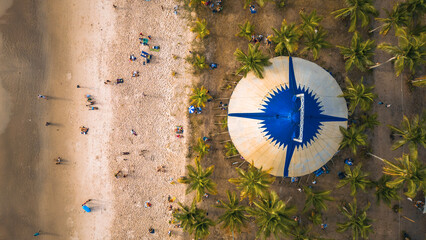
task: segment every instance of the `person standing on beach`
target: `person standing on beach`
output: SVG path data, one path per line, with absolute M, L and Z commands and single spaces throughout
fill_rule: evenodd
M 42 98 L 43 99 L 48 100 L 47 96 L 43 95 L 40 95 L 39 93 L 38 98 Z
M 38 232 L 34 233 L 33 237 L 34 235 L 35 237 L 40 235 L 41 233 L 40 229 Z

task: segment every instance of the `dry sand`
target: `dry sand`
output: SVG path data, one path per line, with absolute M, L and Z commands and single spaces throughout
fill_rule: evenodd
M 174 132 L 174 125 L 183 125 L 187 130 L 187 95 L 191 83 L 183 58 L 188 51 L 189 42 L 192 37 L 184 20 L 173 14 L 174 1 L 170 0 L 156 1 L 119 1 L 101 0 L 97 1 L 61 0 L 34 1 L 22 0 L 14 2 L 11 8 L 0 8 L 0 18 L 2 37 L 1 73 L 0 101 L 0 131 L 3 125 L 4 133 L 0 132 L 0 188 L 2 192 L 0 199 L 0 239 L 30 239 L 35 231 L 42 230 L 43 239 L 166 239 L 169 228 L 168 194 L 183 202 L 183 186 L 169 184 L 171 179 L 175 180 L 184 173 L 186 146 L 186 139 L 176 139 Z M 138 43 L 139 32 L 152 36 L 151 45 L 160 45 L 160 52 L 152 52 Z M 84 94 L 94 95 L 98 111 L 89 111 L 86 105 Z M 144 66 L 139 56 L 141 49 L 153 54 L 152 62 Z M 123 77 L 125 83 L 118 85 L 104 85 L 106 79 L 114 80 Z M 94 211 L 85 214 L 80 205 L 88 199 L 94 199 L 87 204 Z M 119 170 L 129 174 L 127 178 L 116 179 L 113 173 Z M 89 135 L 81 135 L 78 128 L 82 125 L 89 127 Z M 67 161 L 62 165 L 55 165 L 53 159 L 60 156 Z M 166 173 L 158 173 L 155 167 L 165 165 Z M 48 101 L 35 97 L 41 93 L 51 97 Z M 135 70 L 140 70 L 140 77 L 132 78 L 130 73 Z M 134 62 L 129 61 L 129 54 L 134 54 L 139 58 Z M 144 208 L 143 203 L 148 200 L 152 203 L 152 208 Z M 156 231 L 154 235 L 149 234 L 147 229 L 152 226 Z M 177 239 L 180 231 L 173 230 L 173 239 Z M 133 128 L 139 135 L 134 137 L 130 132 Z M 177 71 L 177 77 L 171 77 L 171 71 Z M 54 123 L 47 127 L 43 125 L 47 121 Z M 123 157 L 120 152 L 131 152 Z M 174 60 L 172 54 L 181 57 Z

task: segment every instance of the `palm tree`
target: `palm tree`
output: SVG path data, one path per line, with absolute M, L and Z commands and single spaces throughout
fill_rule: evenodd
M 327 33 L 321 26 L 319 29 L 315 29 L 307 28 L 308 29 L 304 31 L 304 37 L 305 41 L 304 43 L 306 47 L 302 50 L 302 53 L 306 51 L 311 51 L 315 60 L 317 60 L 319 56 L 319 50 L 323 48 L 328 48 L 332 46 L 330 43 L 325 40 Z
M 301 30 L 305 31 L 308 30 L 313 31 L 319 27 L 319 23 L 322 21 L 323 17 L 316 14 L 316 9 L 309 14 L 309 15 L 304 13 L 304 11 L 300 11 L 299 13 L 302 20 L 302 22 L 300 26 Z
M 190 7 L 194 5 L 202 4 L 203 0 L 189 0 L 189 5 L 188 3 L 189 7 Z
M 188 184 L 186 191 L 186 195 L 195 190 L 196 192 L 196 202 L 200 202 L 202 198 L 205 193 L 217 194 L 216 185 L 210 177 L 214 170 L 214 166 L 211 166 L 204 170 L 201 166 L 200 162 L 196 159 L 196 169 L 191 165 L 186 165 L 188 172 L 188 176 L 184 176 L 178 179 L 178 183 Z
M 413 20 L 417 20 L 417 18 L 421 18 L 424 14 L 426 11 L 426 5 L 424 2 L 424 0 L 407 0 L 401 4 L 401 6 L 404 10 L 408 12 L 408 14 Z
M 339 150 L 341 150 L 347 147 L 351 149 L 354 154 L 356 155 L 358 146 L 366 146 L 367 144 L 367 135 L 363 133 L 364 129 L 363 127 L 358 127 L 354 125 L 346 129 L 341 126 L 339 128 L 341 132 L 343 135 L 343 139 L 341 143 L 340 144 Z
M 390 188 L 398 188 L 404 185 L 406 185 L 408 189 L 404 194 L 413 199 L 419 191 L 426 192 L 426 165 L 419 162 L 417 156 L 411 156 L 411 162 L 410 159 L 410 155 L 405 154 L 400 158 L 396 159 L 397 163 L 395 164 L 389 161 L 383 159 L 385 165 L 383 168 L 383 173 L 392 176 L 396 178 L 391 181 L 385 184 Z
M 203 39 L 210 34 L 210 32 L 207 28 L 207 23 L 205 19 L 200 20 L 199 18 L 195 23 L 193 28 L 192 26 L 191 30 L 192 32 L 197 33 L 196 39 L 197 38 Z
M 214 225 L 213 221 L 206 217 L 206 212 L 203 210 L 196 207 L 195 201 L 193 201 L 190 207 L 184 205 L 180 203 L 178 203 L 181 208 L 177 211 L 172 214 L 175 220 L 180 223 L 184 230 L 190 234 L 194 234 L 195 239 L 203 238 L 209 235 L 209 227 Z
M 226 130 L 228 127 L 228 118 L 226 118 L 222 119 L 219 123 L 221 129 L 222 128 L 224 130 Z
M 368 218 L 366 212 L 370 206 L 369 202 L 366 207 L 358 211 L 356 199 L 355 198 L 353 203 L 348 203 L 346 208 L 343 206 L 339 208 L 341 212 L 348 219 L 342 223 L 337 223 L 338 227 L 336 232 L 342 232 L 346 231 L 350 228 L 352 230 L 353 240 L 355 240 L 360 237 L 364 239 L 368 238 L 369 233 L 374 232 L 371 228 L 371 224 L 372 220 Z
M 252 2 L 254 1 L 261 7 L 263 7 L 264 6 L 266 2 L 271 1 L 271 0 L 243 0 L 244 2 L 244 8 L 245 10 L 248 6 L 252 5 Z
M 231 231 L 234 237 L 234 232 L 240 233 L 242 227 L 244 227 L 248 219 L 245 215 L 246 207 L 241 205 L 235 193 L 227 191 L 228 202 L 218 201 L 220 202 L 217 207 L 225 210 L 225 213 L 219 217 L 218 223 L 222 223 L 222 228 L 227 229 Z
M 258 228 L 256 235 L 258 237 L 268 238 L 272 233 L 276 239 L 281 239 L 279 236 L 283 234 L 287 234 L 290 230 L 292 225 L 293 226 L 296 222 L 290 217 L 296 212 L 296 208 L 292 206 L 288 206 L 282 201 L 281 201 L 276 193 L 272 191 L 266 194 L 256 202 L 254 202 L 255 207 L 247 209 L 250 217 L 254 217 Z
M 391 178 L 389 175 L 383 175 L 378 181 L 374 183 L 376 187 L 376 191 L 375 193 L 378 205 L 382 200 L 386 205 L 391 206 L 391 201 L 393 200 L 397 200 L 401 199 L 397 192 L 397 188 L 391 188 L 387 186 L 387 183 L 390 182 Z
M 239 176 L 238 178 L 232 178 L 228 180 L 230 182 L 236 185 L 241 192 L 241 200 L 248 197 L 250 203 L 252 203 L 254 198 L 258 196 L 264 196 L 268 192 L 270 185 L 275 181 L 275 177 L 269 175 L 270 170 L 264 171 L 262 167 L 258 168 L 254 167 L 253 162 L 249 167 L 247 171 L 239 168 L 235 168 Z
M 227 151 L 225 155 L 228 157 L 236 156 L 240 154 L 239 153 L 238 151 L 232 142 L 226 142 L 225 144 L 225 148 Z
M 363 77 L 361 77 L 360 83 L 355 85 L 347 76 L 345 80 L 347 84 L 347 85 L 345 90 L 343 94 L 338 97 L 345 97 L 349 102 L 349 108 L 348 110 L 353 113 L 358 105 L 359 105 L 361 110 L 364 112 L 368 111 L 371 107 L 371 105 L 374 101 L 374 100 L 377 96 L 372 92 L 374 88 L 374 86 L 365 86 L 363 83 Z
M 404 68 L 408 67 L 413 74 L 416 66 L 425 64 L 426 48 L 425 50 L 426 34 L 421 34 L 420 36 L 408 35 L 405 29 L 399 27 L 396 31 L 396 35 L 398 38 L 398 46 L 393 46 L 387 43 L 382 43 L 377 47 L 389 53 L 394 56 L 381 64 L 378 64 L 370 68 L 374 68 L 379 66 L 390 61 L 394 61 L 394 65 L 396 76 L 399 76 L 404 69 Z
M 395 126 L 389 125 L 388 126 L 395 135 L 402 137 L 402 138 L 394 142 L 392 146 L 392 150 L 395 150 L 408 143 L 408 145 L 410 152 L 416 155 L 418 145 L 426 147 L 426 116 L 424 113 L 422 116 L 416 115 L 412 118 L 412 121 L 409 120 L 407 116 L 404 115 L 401 123 L 401 127 L 399 128 Z
M 275 51 L 276 54 L 281 55 L 285 55 L 285 54 L 289 55 L 296 51 L 298 48 L 298 41 L 302 34 L 298 27 L 294 24 L 289 24 L 289 26 L 284 18 L 280 30 L 273 28 L 272 29 L 274 33 L 271 40 L 276 44 Z
M 346 176 L 345 178 L 340 180 L 337 186 L 339 188 L 340 188 L 348 184 L 350 185 L 351 192 L 351 196 L 355 196 L 357 189 L 362 189 L 365 193 L 365 188 L 372 183 L 371 181 L 367 179 L 368 173 L 362 172 L 361 169 L 362 164 L 358 164 L 352 171 L 351 168 L 347 165 L 345 165 L 345 172 Z
M 194 104 L 197 107 L 205 107 L 205 103 L 210 99 L 212 99 L 212 98 L 209 94 L 209 90 L 208 90 L 202 86 L 203 87 L 199 88 L 192 89 L 193 93 L 190 98 L 192 100 L 190 104 Z
M 247 20 L 244 24 L 238 24 L 238 26 L 240 30 L 240 32 L 235 35 L 241 37 L 245 38 L 250 41 L 251 39 L 251 37 L 254 33 L 254 25 L 250 24 L 251 23 Z
M 305 204 L 303 210 L 303 212 L 305 212 L 311 207 L 317 211 L 320 211 L 328 209 L 327 208 L 325 201 L 333 201 L 334 199 L 335 198 L 328 196 L 331 192 L 331 190 L 327 191 L 318 191 L 314 192 L 311 188 L 305 187 L 304 186 L 304 191 L 306 195 L 306 199 Z
M 193 67 L 195 72 L 197 73 L 200 72 L 208 67 L 208 66 L 205 61 L 206 61 L 205 56 L 198 53 L 193 52 L 191 56 L 186 57 L 186 61 L 190 63 Z
M 405 27 L 408 25 L 409 21 L 409 17 L 408 12 L 397 3 L 393 7 L 392 11 L 390 12 L 384 8 L 385 12 L 386 10 L 387 18 L 374 18 L 377 20 L 383 22 L 383 24 L 374 29 L 368 32 L 371 32 L 369 33 L 376 31 L 377 29 L 381 29 L 379 34 L 386 35 L 393 26 L 396 29 L 401 27 Z
M 259 44 L 258 43 L 254 45 L 250 44 L 248 46 L 248 51 L 247 55 L 239 49 L 237 48 L 235 52 L 234 51 L 234 56 L 236 56 L 236 59 L 244 66 L 242 66 L 237 70 L 236 74 L 242 73 L 245 77 L 249 71 L 253 71 L 256 76 L 260 78 L 264 78 L 263 77 L 264 66 L 268 66 L 272 63 L 268 60 L 271 58 L 263 54 L 262 53 L 258 48 L 259 48 Z
M 370 15 L 377 16 L 378 14 L 377 10 L 373 7 L 372 0 L 345 0 L 347 7 L 335 11 L 330 14 L 335 15 L 335 18 L 345 18 L 350 17 L 350 23 L 349 32 L 355 31 L 360 20 L 361 22 L 361 27 L 367 26 L 370 22 Z
M 368 129 L 369 129 L 373 130 L 375 126 L 381 125 L 380 124 L 380 123 L 377 119 L 378 116 L 375 112 L 374 114 L 368 115 L 369 114 L 364 114 L 360 116 L 361 128 Z
M 322 219 L 322 214 L 321 212 L 314 209 L 313 210 L 312 208 L 311 213 L 308 218 L 314 225 L 319 225 L 323 222 Z
M 202 138 L 198 138 L 197 145 L 196 144 L 193 148 L 194 151 L 198 153 L 198 159 L 200 160 L 206 155 L 207 155 L 210 150 L 210 145 L 205 142 Z
M 426 75 L 423 75 L 423 76 L 413 79 L 415 80 L 410 80 L 411 85 L 417 87 L 422 87 L 426 86 Z
M 345 68 L 348 72 L 354 64 L 360 71 L 366 71 L 369 66 L 373 66 L 374 64 L 371 59 L 374 55 L 375 46 L 374 41 L 369 39 L 363 42 L 360 36 L 355 32 L 351 41 L 351 47 L 337 46 L 340 50 L 340 51 L 344 58 L 345 62 Z
M 298 226 L 293 227 L 289 233 L 289 235 L 293 237 L 293 240 L 322 240 L 323 238 L 318 237 L 314 235 L 310 234 L 311 228 L 309 227 L 305 227 L 300 225 L 296 225 Z

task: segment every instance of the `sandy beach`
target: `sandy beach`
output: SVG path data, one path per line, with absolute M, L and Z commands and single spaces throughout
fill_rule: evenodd
M 183 59 L 188 50 L 188 43 L 192 37 L 184 20 L 173 14 L 174 1 L 168 0 L 158 2 L 140 1 L 132 3 L 105 0 L 85 2 L 76 0 L 70 1 L 38 1 L 2 1 L 0 11 L 1 53 L 0 100 L 0 188 L 3 193 L 0 198 L 0 239 L 30 239 L 34 233 L 40 230 L 44 239 L 166 239 L 168 230 L 172 230 L 173 239 L 178 239 L 181 232 L 171 229 L 168 223 L 170 217 L 168 196 L 176 197 L 176 202 L 184 200 L 184 187 L 170 184 L 185 172 L 186 139 L 177 139 L 174 133 L 174 126 L 181 125 L 187 130 L 186 105 L 191 82 Z M 150 46 L 160 46 L 160 52 L 150 51 L 148 46 L 142 46 L 139 42 L 140 32 L 151 36 Z M 85 94 L 92 95 L 98 110 L 89 112 Z M 141 49 L 153 55 L 151 63 L 144 65 L 140 56 Z M 87 205 L 93 210 L 86 214 L 80 205 L 88 199 L 92 199 Z M 124 83 L 118 85 L 104 84 L 106 80 L 114 81 L 118 78 L 124 78 Z M 90 129 L 87 135 L 81 135 L 79 128 L 82 124 Z M 127 174 L 126 178 L 114 178 L 117 171 Z M 56 166 L 54 159 L 60 156 L 65 161 Z M 131 53 L 139 59 L 133 62 L 128 61 Z M 132 77 L 132 71 L 140 71 L 140 77 Z M 38 99 L 38 94 L 46 95 L 50 100 Z M 152 207 L 144 208 L 145 201 L 150 201 Z M 165 172 L 157 172 L 158 166 L 164 166 Z M 148 227 L 154 227 L 155 234 L 148 233 Z M 178 76 L 172 77 L 171 71 L 176 71 Z M 133 128 L 138 136 L 130 133 Z M 52 124 L 45 126 L 46 121 Z

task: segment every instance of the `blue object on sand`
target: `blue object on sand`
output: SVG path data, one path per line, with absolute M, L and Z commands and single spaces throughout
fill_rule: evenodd
M 192 104 L 188 109 L 190 114 L 194 113 L 195 109 L 195 108 Z
M 85 205 L 82 206 L 83 210 L 85 210 L 87 212 L 91 212 L 91 209 Z

